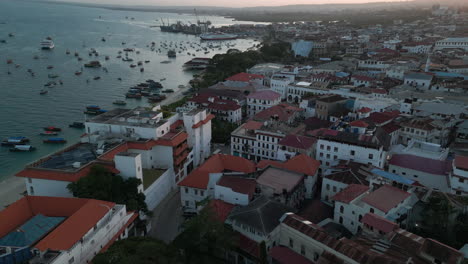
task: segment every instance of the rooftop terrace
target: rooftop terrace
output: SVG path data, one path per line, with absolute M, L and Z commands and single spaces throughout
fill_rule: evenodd
M 162 112 L 156 111 L 148 110 L 142 107 L 133 109 L 114 109 L 112 110 L 97 116 L 87 121 L 87 122 L 94 123 L 108 124 L 121 125 L 133 126 L 146 127 L 157 127 L 167 122 L 162 117 Z

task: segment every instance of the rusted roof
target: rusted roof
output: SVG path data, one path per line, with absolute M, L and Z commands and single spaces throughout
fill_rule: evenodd
M 258 79 L 263 79 L 264 77 L 263 75 L 253 74 L 251 74 L 243 72 L 244 73 L 239 73 L 227 78 L 226 80 L 231 81 L 246 82 L 250 82 L 251 80 Z
M 370 226 L 376 229 L 385 233 L 388 233 L 397 229 L 399 225 L 378 215 L 372 213 L 368 213 L 363 217 L 361 222 Z
M 348 204 L 355 199 L 369 190 L 369 187 L 364 185 L 354 184 L 350 184 L 350 185 L 346 187 L 346 188 L 334 195 L 331 199 L 336 201 L 341 202 Z
M 362 199 L 362 201 L 386 213 L 388 212 L 410 196 L 411 194 L 395 187 L 389 185 L 385 185 L 367 195 Z
M 262 160 L 257 164 L 257 168 L 263 169 L 269 166 L 286 169 L 292 171 L 300 173 L 311 176 L 315 175 L 317 171 L 320 166 L 320 162 L 304 154 L 300 154 L 284 162 L 275 161 L 267 160 Z

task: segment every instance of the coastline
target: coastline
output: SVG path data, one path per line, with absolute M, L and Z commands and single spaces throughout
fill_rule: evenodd
M 26 189 L 24 179 L 17 177 L 13 176 L 9 176 L 11 177 L 8 177 L 4 180 L 0 181 L 0 210 L 1 210 L 6 206 L 14 202 L 24 196 L 21 194 L 26 191 Z

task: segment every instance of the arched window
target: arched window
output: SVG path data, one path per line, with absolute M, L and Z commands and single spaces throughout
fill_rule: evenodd
M 342 206 L 340 206 L 340 213 L 343 213 L 344 211 L 344 207 Z

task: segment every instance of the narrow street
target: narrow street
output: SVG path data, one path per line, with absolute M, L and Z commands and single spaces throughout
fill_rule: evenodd
M 169 194 L 153 211 L 152 223 L 152 227 L 149 233 L 149 236 L 159 239 L 167 243 L 171 242 L 178 234 L 180 225 L 182 224 L 184 219 L 182 215 L 182 210 L 181 206 L 180 193 L 178 189 Z

